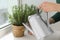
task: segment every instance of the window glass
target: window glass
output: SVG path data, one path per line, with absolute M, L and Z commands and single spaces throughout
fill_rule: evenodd
M 17 5 L 17 0 L 0 0 L 0 28 L 2 28 L 1 24 L 2 25 L 6 24 L 6 23 L 8 20 L 7 14 L 10 13 L 12 13 L 12 7 L 15 5 Z

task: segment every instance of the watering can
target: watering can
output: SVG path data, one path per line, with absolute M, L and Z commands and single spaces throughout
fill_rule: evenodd
M 48 20 L 44 21 L 41 15 L 43 11 L 41 10 L 39 10 L 41 11 L 37 10 L 37 13 L 28 17 L 28 19 L 30 26 L 24 23 L 23 24 L 35 37 L 39 40 L 42 38 L 43 38 L 55 32 L 53 32 L 53 31 L 49 26 Z M 48 12 L 47 14 L 47 20 L 48 18 Z

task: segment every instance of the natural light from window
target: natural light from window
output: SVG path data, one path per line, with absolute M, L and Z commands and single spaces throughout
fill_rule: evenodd
M 3 25 L 6 24 L 6 23 L 8 20 L 7 14 L 10 13 L 12 13 L 12 7 L 15 5 L 17 5 L 17 0 L 0 0 L 0 27 L 1 29 Z

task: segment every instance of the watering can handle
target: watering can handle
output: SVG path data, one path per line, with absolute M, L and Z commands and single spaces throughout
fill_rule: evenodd
M 37 9 L 37 11 L 38 15 L 42 13 L 42 9 Z
M 42 9 L 38 10 L 40 9 L 37 9 L 37 13 L 40 17 L 43 22 L 47 25 L 48 28 L 49 26 L 48 16 L 48 12 L 46 12 L 47 17 L 46 21 L 47 19 L 46 23 L 42 18 L 41 13 L 42 13 Z
M 47 17 L 47 25 L 49 28 L 49 23 L 48 16 L 48 12 L 46 13 Z

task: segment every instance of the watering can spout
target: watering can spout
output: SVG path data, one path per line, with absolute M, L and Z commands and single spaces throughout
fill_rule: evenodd
M 23 23 L 22 24 L 27 28 L 25 29 L 29 30 L 33 35 L 34 33 L 32 30 L 27 24 Z

